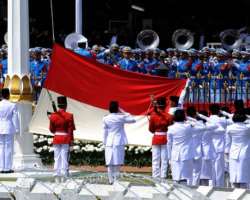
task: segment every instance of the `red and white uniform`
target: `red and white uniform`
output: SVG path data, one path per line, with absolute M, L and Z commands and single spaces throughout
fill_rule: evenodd
M 154 133 L 154 135 L 152 139 L 152 176 L 156 178 L 166 178 L 167 174 L 168 157 L 167 148 L 167 134 L 168 126 L 172 124 L 172 116 L 170 115 L 166 112 L 159 109 L 159 111 L 157 112 L 153 112 L 150 116 L 149 127 L 149 131 L 153 133 Z
M 68 170 L 68 159 L 69 145 L 72 143 L 73 139 L 73 131 L 75 130 L 75 126 L 73 116 L 73 114 L 67 112 L 63 109 L 58 110 L 60 111 L 51 114 L 50 119 L 50 124 L 49 128 L 50 130 L 54 135 L 53 141 L 54 149 L 54 161 L 55 159 L 54 169 L 56 170 L 55 175 L 58 176 L 67 176 Z

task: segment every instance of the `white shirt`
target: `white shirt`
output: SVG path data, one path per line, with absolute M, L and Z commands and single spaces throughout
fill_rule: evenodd
M 231 144 L 229 152 L 230 159 L 234 159 L 238 160 L 239 159 L 250 158 L 250 129 L 249 124 L 247 125 L 248 124 L 237 122 L 239 123 L 235 123 L 227 127 L 227 132 L 226 130 L 227 136 L 231 142 Z
M 0 102 L 0 134 L 13 134 L 19 132 L 19 121 L 16 104 L 4 99 L 1 101 Z
M 105 146 L 114 146 L 125 145 L 128 143 L 126 134 L 124 128 L 124 124 L 127 123 L 132 123 L 136 122 L 135 120 L 130 114 L 126 113 L 111 113 L 109 114 L 103 118 L 103 122 L 104 134 L 103 142 Z
M 167 131 L 168 139 L 168 149 L 170 157 L 171 160 L 176 161 L 180 161 L 189 160 L 194 158 L 193 139 L 193 134 L 194 130 L 200 130 L 199 128 L 191 127 L 193 126 L 189 124 L 184 122 L 175 122 L 174 124 L 168 127 L 168 133 Z
M 216 153 L 220 153 L 224 152 L 225 148 L 225 133 L 228 122 L 226 118 L 220 117 L 216 115 L 211 115 L 209 118 L 210 122 L 218 125 L 218 128 L 215 129 L 211 131 L 213 136 L 213 138 L 212 138 L 214 146 Z

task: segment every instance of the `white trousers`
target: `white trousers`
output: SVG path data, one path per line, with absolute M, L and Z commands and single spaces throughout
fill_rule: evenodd
M 8 171 L 12 169 L 13 153 L 14 135 L 12 134 L 0 134 L 0 171 Z
M 192 185 L 197 186 L 200 184 L 200 179 L 202 164 L 202 158 L 198 158 L 200 159 L 193 159 L 193 176 Z
M 119 178 L 120 172 L 120 166 L 118 165 L 108 165 L 107 167 L 108 175 L 109 183 L 111 184 Z
M 152 176 L 155 178 L 166 178 L 167 176 L 168 160 L 168 156 L 167 145 L 152 145 Z
M 69 151 L 69 144 L 57 144 L 52 146 L 54 146 L 54 161 L 55 161 L 54 165 L 55 175 L 58 176 L 68 176 L 68 171 L 69 165 L 68 161 Z
M 225 167 L 224 152 L 222 153 L 216 153 L 216 157 L 214 161 L 214 173 L 213 182 L 213 186 L 220 187 L 224 187 L 224 183 L 225 179 L 224 181 L 225 176 L 224 178 L 225 172 Z

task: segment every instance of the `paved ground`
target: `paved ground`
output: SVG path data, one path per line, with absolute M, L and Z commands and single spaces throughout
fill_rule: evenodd
M 105 172 L 107 171 L 106 166 L 72 166 L 71 164 L 70 169 L 73 170 L 86 171 L 101 172 Z M 152 168 L 150 167 L 141 167 L 141 168 L 129 166 L 122 166 L 121 169 L 122 172 L 137 173 L 151 173 Z M 54 168 L 51 166 L 46 166 L 49 168 Z

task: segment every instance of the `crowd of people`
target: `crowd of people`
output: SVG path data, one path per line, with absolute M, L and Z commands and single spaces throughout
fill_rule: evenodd
M 250 82 L 249 78 L 250 72 L 250 53 L 246 51 L 232 50 L 234 51 L 227 51 L 223 49 L 217 49 L 205 47 L 200 50 L 193 49 L 185 50 L 181 50 L 170 48 L 165 50 L 155 49 L 142 50 L 140 49 L 132 49 L 127 46 L 120 46 L 113 44 L 107 48 L 97 45 L 93 45 L 92 48 L 86 48 L 86 43 L 78 43 L 78 48 L 73 50 L 78 54 L 96 60 L 99 62 L 123 69 L 129 71 L 166 77 L 171 78 L 191 78 L 189 100 L 192 102 L 222 102 L 231 101 L 234 99 L 248 99 L 250 86 Z M 49 68 L 51 54 L 52 50 L 48 48 L 35 47 L 30 49 L 30 66 L 29 66 L 32 84 L 39 95 L 39 89 L 45 80 L 46 74 Z M 0 52 L 0 82 L 2 84 L 7 73 L 7 46 L 4 45 Z
M 227 109 L 223 109 L 217 104 L 210 104 L 209 111 L 210 115 L 205 111 L 196 112 L 195 107 L 191 106 L 184 109 L 178 105 L 178 97 L 170 96 L 171 106 L 170 111 L 166 111 L 166 98 L 162 97 L 158 98 L 155 104 L 154 109 L 150 116 L 149 129 L 153 134 L 152 147 L 152 176 L 156 178 L 166 178 L 167 172 L 169 162 L 173 181 L 191 186 L 208 185 L 219 187 L 225 187 L 227 182 L 228 177 L 232 187 L 244 188 L 248 188 L 250 183 L 250 177 L 247 172 L 250 161 L 249 153 L 250 149 L 250 136 L 249 109 L 244 107 L 243 100 L 235 100 L 234 105 L 234 113 L 230 114 Z
M 244 108 L 244 98 L 240 100 L 235 99 L 235 113 L 231 115 L 225 107 L 223 112 L 218 104 L 210 104 L 209 109 L 210 117 L 207 111 L 196 112 L 195 107 L 189 107 L 185 110 L 178 106 L 179 97 L 171 96 L 171 108 L 166 112 L 166 97 L 161 97 L 153 102 L 154 110 L 150 115 L 149 122 L 149 131 L 153 133 L 152 148 L 152 177 L 166 179 L 169 163 L 173 180 L 180 184 L 195 185 L 211 185 L 219 187 L 225 187 L 225 174 L 229 174 L 230 181 L 234 187 L 248 188 L 250 181 L 250 174 L 246 173 L 250 164 L 249 109 Z M 85 44 L 79 43 L 79 47 L 74 50 L 78 54 L 121 69 L 139 73 L 162 76 L 173 78 L 189 78 L 199 84 L 201 79 L 209 83 L 214 80 L 213 88 L 209 85 L 208 90 L 222 87 L 222 81 L 240 81 L 241 88 L 247 87 L 250 73 L 250 53 L 236 50 L 229 52 L 222 49 L 203 48 L 202 50 L 183 50 L 169 49 L 165 51 L 157 49 L 144 51 L 137 49 L 133 50 L 129 47 L 120 47 L 114 43 L 107 49 L 95 45 L 90 49 L 85 48 Z M 105 157 L 110 183 L 114 182 L 119 175 L 120 166 L 124 163 L 124 147 L 127 143 L 124 123 L 136 123 L 133 117 L 119 108 L 119 102 L 111 101 L 109 109 L 111 114 L 104 117 L 104 133 Z M 55 153 L 55 168 L 58 176 L 67 176 L 68 170 L 68 156 L 69 146 L 73 139 L 74 123 L 72 114 L 65 114 L 67 106 L 66 97 L 59 97 L 58 102 L 60 112 L 52 114 L 50 118 L 50 131 L 56 134 L 54 139 Z M 30 53 L 30 71 L 31 79 L 34 89 L 41 88 L 50 64 L 51 49 L 39 48 L 31 48 Z M 7 46 L 0 50 L 1 81 L 3 82 L 7 71 Z M 5 168 L 5 164 L 10 162 L 11 151 L 6 155 L 2 155 L 6 162 L 0 164 L 2 172 L 12 172 L 9 164 Z M 9 98 L 9 91 L 2 89 L 2 95 L 6 100 L 1 102 L 0 109 Z M 13 138 L 0 140 L 10 144 L 8 149 L 13 147 Z M 10 118 L 15 117 L 15 113 L 12 109 L 14 104 L 10 104 Z M 18 131 L 18 127 L 12 130 L 12 132 Z M 68 128 L 68 120 L 72 122 Z M 229 160 L 228 165 L 225 159 Z
M 211 104 L 209 108 L 209 116 L 207 111 L 203 111 L 197 112 L 195 107 L 191 106 L 184 109 L 178 103 L 180 98 L 176 96 L 170 96 L 171 107 L 167 111 L 166 97 L 160 97 L 153 102 L 154 108 L 150 114 L 149 123 L 149 131 L 153 134 L 152 141 L 152 178 L 163 180 L 167 178 L 168 171 L 171 171 L 173 181 L 180 184 L 184 184 L 190 186 L 197 186 L 202 185 L 206 186 L 223 187 L 248 188 L 250 185 L 250 176 L 248 172 L 248 167 L 250 164 L 250 134 L 249 109 L 245 108 L 242 100 L 236 100 L 234 103 L 234 113 L 232 114 L 221 109 L 218 104 Z M 111 101 L 109 108 L 110 114 L 103 118 L 103 125 L 104 131 L 103 142 L 105 146 L 105 159 L 107 167 L 109 182 L 112 183 L 119 178 L 120 166 L 124 164 L 124 148 L 127 143 L 126 133 L 123 126 L 127 123 L 137 123 L 132 115 L 123 111 L 119 106 L 119 102 Z

